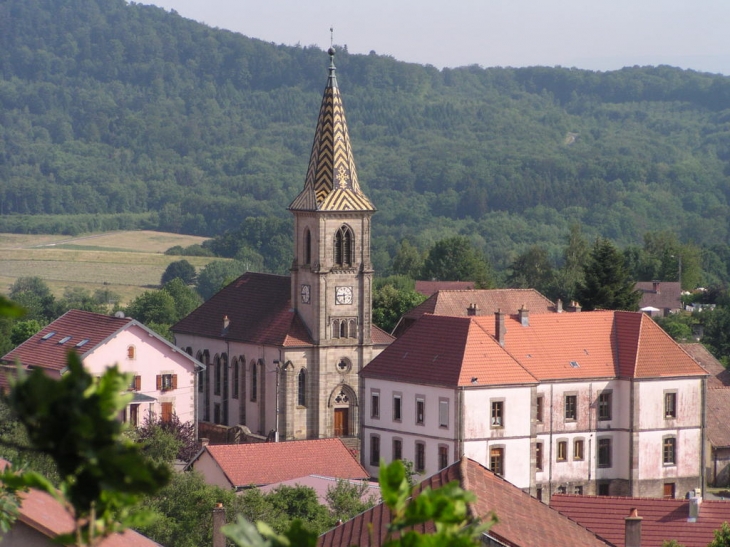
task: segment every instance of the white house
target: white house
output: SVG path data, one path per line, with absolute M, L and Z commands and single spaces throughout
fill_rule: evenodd
M 429 476 L 464 456 L 478 461 L 517 486 L 546 501 L 554 492 L 587 494 L 679 497 L 703 484 L 705 371 L 648 317 L 640 313 L 612 311 L 531 315 L 524 309 L 517 315 L 458 317 L 425 315 L 363 370 L 363 465 L 376 476 L 379 459 L 412 459 L 416 469 Z
M 133 399 L 127 406 L 123 418 L 135 426 L 141 424 L 146 416 L 152 414 L 166 420 L 174 414 L 183 422 L 195 421 L 196 389 L 196 372 L 203 367 L 198 361 L 137 321 L 130 318 L 116 317 L 76 310 L 71 310 L 53 322 L 22 344 L 4 356 L 1 361 L 4 366 L 14 366 L 18 361 L 27 369 L 40 368 L 52 375 L 60 376 L 65 370 L 67 353 L 73 351 L 79 355 L 85 368 L 92 374 L 101 375 L 107 367 L 117 364 L 120 370 L 133 376 L 128 390 L 133 393 Z

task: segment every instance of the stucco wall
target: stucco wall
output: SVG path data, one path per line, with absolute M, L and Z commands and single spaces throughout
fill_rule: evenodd
M 171 402 L 175 412 L 181 421 L 185 422 L 195 420 L 195 368 L 193 362 L 180 350 L 174 350 L 155 337 L 138 327 L 130 327 L 117 335 L 85 357 L 84 366 L 93 374 L 100 375 L 110 365 L 117 364 L 123 372 L 141 376 L 141 388 L 138 392 L 156 399 L 155 403 L 141 403 L 140 410 L 149 408 L 159 416 L 161 402 Z M 157 390 L 156 377 L 163 374 L 177 374 L 177 389 L 164 391 Z M 129 346 L 134 346 L 134 358 L 128 358 L 128 350 Z M 139 421 L 143 419 L 142 413 Z

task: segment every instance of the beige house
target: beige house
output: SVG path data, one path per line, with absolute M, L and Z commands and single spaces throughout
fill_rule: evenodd
M 334 50 L 330 50 L 331 61 L 304 187 L 288 208 L 294 216 L 294 247 L 291 276 L 246 273 L 173 327 L 176 344 L 190 351 L 208 366 L 200 377 L 199 418 L 204 424 L 243 425 L 256 434 L 283 440 L 340 437 L 358 438 L 360 419 L 358 371 L 391 342 L 392 338 L 372 324 L 371 313 L 373 267 L 370 256 L 370 221 L 375 209 L 359 186 L 341 98 L 335 75 Z
M 376 476 L 380 460 L 408 459 L 427 477 L 464 456 L 481 463 L 516 486 L 546 502 L 554 492 L 626 496 L 683 497 L 688 491 L 703 487 L 705 436 L 703 417 L 707 372 L 644 313 L 611 311 L 530 315 L 524 310 L 516 315 L 461 317 L 425 315 L 361 372 L 365 405 L 362 442 L 363 466 Z

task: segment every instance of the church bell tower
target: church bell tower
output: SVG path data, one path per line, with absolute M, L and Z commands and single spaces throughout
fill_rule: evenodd
M 359 186 L 342 100 L 335 73 L 334 49 L 330 48 L 329 74 L 322 101 L 304 187 L 288 208 L 294 216 L 294 258 L 291 271 L 291 297 L 293 306 L 308 328 L 315 345 L 313 359 L 307 372 L 308 394 L 319 400 L 319 411 L 312 419 L 310 431 L 319 431 L 319 437 L 356 435 L 358 413 L 353 407 L 359 398 L 357 373 L 372 357 L 372 288 L 373 270 L 370 254 L 371 217 L 376 210 Z

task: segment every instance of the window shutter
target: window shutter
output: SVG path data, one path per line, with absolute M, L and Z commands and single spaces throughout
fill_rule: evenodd
M 141 389 L 141 376 L 137 375 L 134 379 L 134 386 L 136 391 L 140 391 Z
M 161 375 L 157 375 L 156 378 L 156 388 L 157 390 L 161 390 L 162 388 L 162 377 Z
M 177 374 L 174 374 L 170 376 L 172 376 L 171 383 L 171 389 L 177 389 Z

